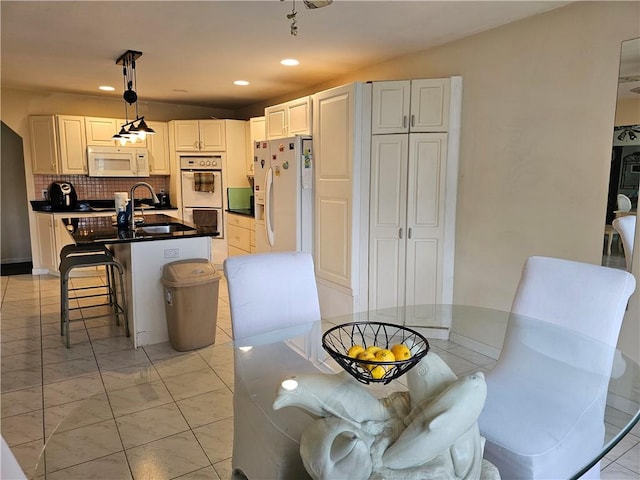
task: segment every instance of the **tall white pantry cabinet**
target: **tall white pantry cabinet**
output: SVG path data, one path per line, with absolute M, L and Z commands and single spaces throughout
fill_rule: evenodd
M 461 76 L 452 78 L 350 84 L 313 95 L 313 131 L 316 174 L 314 259 L 322 314 L 326 316 L 403 305 L 453 303 L 453 268 L 455 241 L 455 220 L 462 82 Z

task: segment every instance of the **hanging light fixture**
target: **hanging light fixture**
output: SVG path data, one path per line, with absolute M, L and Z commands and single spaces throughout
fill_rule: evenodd
M 297 13 L 295 4 L 295 0 L 292 0 L 292 9 L 291 13 L 287 14 L 286 18 L 291 21 L 290 30 L 290 34 L 293 36 L 297 36 L 298 32 L 297 21 L 296 17 Z M 308 9 L 315 9 L 324 7 L 330 5 L 334 0 L 303 0 L 304 5 Z
M 125 122 L 121 127 L 120 131 L 111 138 L 117 141 L 122 145 L 132 142 L 143 140 L 149 135 L 157 133 L 152 128 L 148 126 L 144 120 L 144 116 L 140 117 L 138 111 L 138 104 L 136 69 L 136 61 L 142 54 L 142 52 L 128 50 L 116 60 L 116 65 L 123 65 L 124 89 L 123 98 L 125 102 Z M 135 106 L 135 120 L 129 121 L 128 106 Z
M 622 126 L 614 127 L 614 134 L 621 132 L 617 135 L 617 139 L 623 142 L 628 134 L 630 141 L 636 140 L 637 136 L 640 135 L 640 125 L 632 125 L 628 126 Z

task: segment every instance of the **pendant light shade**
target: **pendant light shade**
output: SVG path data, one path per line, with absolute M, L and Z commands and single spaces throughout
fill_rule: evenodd
M 124 85 L 123 99 L 125 103 L 125 122 L 121 127 L 120 131 L 111 138 L 123 145 L 129 142 L 137 142 L 145 139 L 147 135 L 156 133 L 153 129 L 148 126 L 144 120 L 144 116 L 140 117 L 138 113 L 138 102 L 136 68 L 136 61 L 142 54 L 142 52 L 128 50 L 116 60 L 116 64 L 122 65 L 123 69 Z M 128 105 L 135 106 L 135 120 L 129 121 L 128 109 Z

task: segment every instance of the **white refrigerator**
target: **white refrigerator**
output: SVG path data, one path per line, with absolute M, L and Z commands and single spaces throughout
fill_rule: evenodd
M 313 196 L 313 166 L 312 139 L 308 136 L 297 136 L 274 140 L 257 141 L 254 145 L 254 193 L 256 228 L 256 252 L 287 251 L 302 251 L 312 254 Z

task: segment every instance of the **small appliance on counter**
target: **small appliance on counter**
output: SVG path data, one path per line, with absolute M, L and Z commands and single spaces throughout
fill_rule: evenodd
M 167 193 L 161 192 L 163 193 L 158 193 L 157 196 L 159 202 L 159 206 L 162 207 L 170 207 L 170 198 L 168 193 Z
M 78 200 L 75 189 L 71 183 L 67 182 L 54 182 L 49 186 L 49 190 L 48 194 L 50 203 L 53 211 L 60 210 L 72 210 L 76 209 Z
M 227 187 L 227 203 L 229 211 L 245 214 L 253 214 L 253 188 L 247 187 Z

